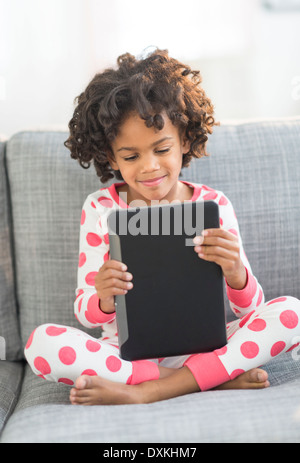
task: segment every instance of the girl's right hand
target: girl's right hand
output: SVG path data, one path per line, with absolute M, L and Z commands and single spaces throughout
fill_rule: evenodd
M 131 281 L 133 277 L 127 270 L 127 266 L 121 262 L 114 260 L 108 260 L 103 264 L 95 278 L 95 288 L 100 301 L 101 310 L 106 313 L 111 313 L 115 311 L 114 296 L 126 294 L 133 286 Z

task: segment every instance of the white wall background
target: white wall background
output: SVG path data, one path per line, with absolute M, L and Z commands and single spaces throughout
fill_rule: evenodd
M 215 105 L 217 119 L 223 122 L 228 119 L 271 118 L 300 115 L 300 17 L 299 0 L 269 0 L 286 7 L 291 3 L 293 7 L 290 11 L 280 8 L 274 11 L 263 8 L 260 0 L 150 0 L 42 0 L 0 0 L 0 132 L 7 137 L 20 130 L 48 127 L 66 128 L 73 111 L 73 100 L 86 86 L 95 73 L 115 64 L 117 56 L 127 51 L 139 55 L 146 47 L 155 46 L 168 49 L 173 56 L 202 71 L 203 85 Z

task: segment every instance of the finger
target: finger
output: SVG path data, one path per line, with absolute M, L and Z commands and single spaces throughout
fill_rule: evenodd
M 133 287 L 133 283 L 130 281 L 125 281 L 121 279 L 113 277 L 113 278 L 108 279 L 103 281 L 102 286 L 102 291 L 104 291 L 108 289 L 109 288 L 131 289 Z
M 228 256 L 230 252 L 233 256 L 239 256 L 240 252 L 240 247 L 238 242 L 234 241 L 224 240 L 223 238 L 215 237 L 211 237 L 209 238 L 205 238 L 202 245 L 196 245 L 194 248 L 195 252 L 199 253 L 208 254 L 214 254 Z
M 208 255 L 200 254 L 197 255 L 202 259 L 208 262 L 213 262 L 217 264 L 222 267 L 222 269 L 226 268 L 229 266 L 233 265 L 235 263 L 231 260 L 229 260 L 218 255 L 212 255 L 214 254 Z
M 211 247 L 216 246 L 225 248 L 226 249 L 236 251 L 239 249 L 239 244 L 238 240 L 233 240 L 225 239 L 221 237 L 217 236 L 210 236 L 203 238 L 203 240 L 201 246 L 206 247 L 204 246 Z M 201 240 L 196 240 L 197 243 Z M 197 246 L 199 246 L 198 243 Z
M 215 246 L 201 246 L 194 250 L 198 253 L 199 257 L 206 258 L 210 260 L 216 258 L 220 258 L 231 261 L 236 260 L 239 256 L 239 252 L 237 251 L 229 250 L 223 247 Z
M 131 273 L 127 272 L 124 272 L 110 268 L 103 271 L 102 280 L 105 281 L 113 279 L 123 280 L 124 281 L 128 281 L 132 280 L 133 277 Z
M 237 239 L 237 232 L 234 230 L 231 231 L 223 229 L 224 228 L 214 228 L 210 229 L 206 229 L 202 231 L 202 236 L 205 237 L 218 236 L 225 239 L 236 241 Z
M 131 288 L 123 288 L 116 285 L 117 286 L 110 286 L 106 288 L 101 288 L 103 289 L 99 292 L 98 292 L 100 300 L 103 299 L 107 299 L 114 296 L 127 294 L 130 289 L 133 289 Z
M 108 260 L 103 264 L 102 268 L 105 267 L 105 269 L 112 268 L 110 269 L 115 269 L 121 271 L 126 271 L 127 269 L 127 265 L 119 261 L 115 260 Z
M 100 295 L 103 297 L 100 297 L 99 295 L 99 299 L 105 299 L 119 295 L 123 295 L 128 293 L 128 291 L 129 290 L 116 287 L 111 287 L 106 290 L 102 291 Z
M 222 239 L 228 241 L 234 241 L 238 242 L 238 238 L 236 234 L 230 231 L 222 229 L 205 229 L 207 230 L 203 230 L 202 235 L 198 236 L 196 236 L 193 240 L 195 244 L 200 244 L 207 243 L 211 244 L 214 243 L 213 239 L 218 239 L 216 238 Z
M 111 294 L 112 296 L 123 295 L 128 293 L 128 290 L 127 289 L 117 288 L 111 288 Z

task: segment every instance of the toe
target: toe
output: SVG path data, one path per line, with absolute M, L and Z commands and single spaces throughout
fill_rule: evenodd
M 251 382 L 252 381 L 258 383 L 265 383 L 268 379 L 268 374 L 264 370 L 258 369 L 254 369 L 249 372 Z
M 89 403 L 90 398 L 90 394 L 88 394 L 88 391 L 84 390 L 78 390 L 74 389 L 70 391 L 70 396 L 69 396 L 71 404 L 75 405 L 86 404 L 84 403 Z
M 81 390 L 86 389 L 90 387 L 90 376 L 84 375 L 79 377 L 78 377 L 75 382 L 75 385 L 76 389 Z

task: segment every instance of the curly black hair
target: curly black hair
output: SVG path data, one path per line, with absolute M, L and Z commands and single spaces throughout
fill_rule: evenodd
M 201 86 L 202 79 L 199 71 L 195 71 L 175 59 L 170 57 L 167 50 L 156 49 L 145 58 L 139 59 L 128 53 L 119 56 L 117 60 L 118 68 L 114 69 L 110 68 L 101 73 L 96 74 L 85 90 L 75 100 L 76 107 L 72 118 L 69 123 L 70 135 L 64 144 L 70 150 L 72 158 L 78 160 L 82 167 L 88 168 L 93 161 L 98 176 L 103 183 L 114 177 L 122 181 L 121 171 L 114 171 L 109 164 L 109 158 L 113 159 L 111 143 L 117 135 L 119 127 L 130 113 L 137 112 L 144 121 L 147 127 L 154 127 L 160 131 L 165 125 L 161 114 L 164 111 L 172 122 L 190 143 L 189 152 L 183 155 L 182 167 L 188 166 L 193 157 L 198 158 L 209 155 L 206 150 L 207 135 L 212 133 L 214 125 L 218 125 L 213 117 L 214 107 Z

